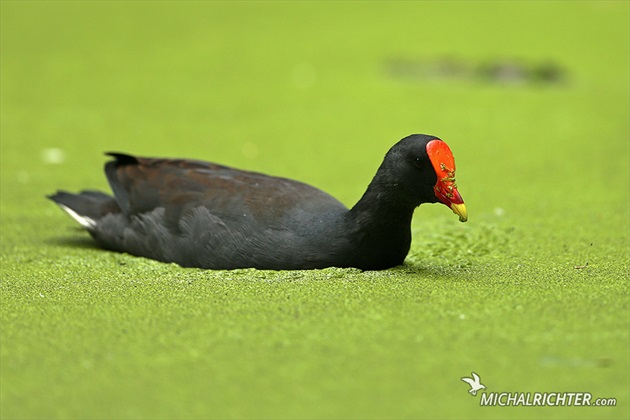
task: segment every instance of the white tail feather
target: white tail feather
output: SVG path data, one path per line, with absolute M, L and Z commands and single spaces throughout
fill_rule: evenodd
M 83 227 L 89 230 L 96 228 L 96 222 L 92 219 L 86 216 L 82 216 L 70 208 L 62 204 L 57 203 L 61 208 Z

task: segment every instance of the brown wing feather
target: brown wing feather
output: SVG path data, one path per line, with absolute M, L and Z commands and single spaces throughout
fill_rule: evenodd
M 297 207 L 310 207 L 309 211 L 323 210 L 332 207 L 345 207 L 333 197 L 309 185 L 288 179 L 269 176 L 260 173 L 244 171 L 208 162 L 180 159 L 160 159 L 136 157 L 118 153 L 110 153 L 116 159 L 106 164 L 105 171 L 117 202 L 125 214 L 134 215 L 147 212 L 160 207 L 166 207 L 165 220 L 169 226 L 175 227 L 183 214 L 202 205 L 216 215 L 228 219 L 242 216 L 269 219 L 259 221 L 273 224 L 286 212 Z

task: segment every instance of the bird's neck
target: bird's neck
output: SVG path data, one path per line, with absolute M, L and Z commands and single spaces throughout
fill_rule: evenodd
M 357 240 L 356 247 L 358 258 L 364 260 L 363 266 L 372 266 L 376 269 L 398 265 L 402 263 L 409 250 L 411 241 L 411 222 L 415 206 L 401 199 L 394 185 L 390 188 L 373 182 L 355 206 L 348 212 L 346 221 Z
M 359 226 L 371 231 L 386 230 L 409 230 L 413 214 L 415 207 L 413 203 L 406 202 L 399 198 L 395 186 L 388 188 L 373 188 L 371 183 L 367 190 L 362 197 L 349 212 L 350 219 Z

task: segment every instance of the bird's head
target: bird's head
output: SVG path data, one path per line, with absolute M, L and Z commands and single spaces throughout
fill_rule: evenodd
M 461 222 L 466 222 L 468 217 L 466 207 L 457 187 L 455 177 L 455 163 L 453 155 L 448 145 L 439 138 L 430 135 L 414 134 L 403 139 L 390 149 L 384 163 L 389 161 L 393 164 L 388 172 L 395 175 L 396 182 L 402 181 L 409 195 L 416 199 L 418 205 L 424 202 L 434 203 L 440 202 L 449 207 L 454 213 L 458 215 Z

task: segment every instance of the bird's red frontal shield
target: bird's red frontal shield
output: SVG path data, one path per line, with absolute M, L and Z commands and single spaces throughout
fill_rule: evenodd
M 467 212 L 462 198 L 457 188 L 455 177 L 455 163 L 453 155 L 449 147 L 444 141 L 438 140 L 433 140 L 427 143 L 426 149 L 428 156 L 437 175 L 437 181 L 434 187 L 436 197 L 444 204 L 450 207 L 459 217 L 462 222 L 467 221 Z

